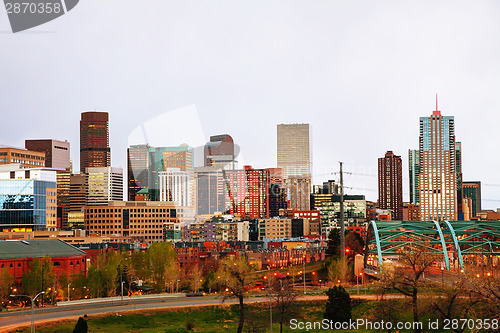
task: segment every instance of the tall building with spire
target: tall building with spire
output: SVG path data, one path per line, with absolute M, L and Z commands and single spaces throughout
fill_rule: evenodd
M 396 156 L 392 151 L 387 151 L 384 157 L 378 159 L 378 176 L 379 198 L 379 209 L 388 209 L 392 211 L 392 220 L 403 220 L 403 204 L 402 181 L 402 160 L 400 156 Z
M 420 216 L 421 220 L 434 220 L 438 221 L 447 220 L 457 220 L 457 181 L 456 158 L 456 145 L 454 127 L 454 116 L 442 116 L 438 108 L 436 95 L 436 110 L 428 117 L 420 117 L 420 133 L 419 142 L 420 162 L 419 185 L 420 207 Z

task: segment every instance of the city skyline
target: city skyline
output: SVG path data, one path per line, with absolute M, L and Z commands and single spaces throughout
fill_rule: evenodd
M 408 170 L 407 150 L 418 148 L 418 118 L 429 114 L 434 108 L 434 94 L 439 93 L 439 104 L 443 114 L 455 116 L 457 138 L 462 142 L 463 181 L 479 180 L 482 184 L 483 209 L 497 209 L 500 205 L 500 181 L 495 170 L 498 160 L 494 143 L 498 141 L 499 101 L 494 88 L 499 85 L 499 47 L 493 42 L 500 37 L 499 4 L 486 1 L 471 4 L 446 1 L 438 3 L 399 4 L 383 1 L 364 5 L 321 3 L 303 5 L 297 1 L 260 4 L 245 2 L 223 6 L 214 12 L 217 3 L 190 5 L 171 2 L 151 2 L 166 16 L 138 17 L 132 7 L 115 1 L 115 5 L 124 7 L 114 27 L 109 27 L 112 3 L 97 14 L 94 8 L 102 8 L 95 0 L 90 0 L 64 17 L 25 33 L 0 35 L 7 52 L 1 53 L 2 67 L 0 111 L 3 118 L 14 114 L 25 121 L 22 126 L 8 126 L 0 135 L 0 144 L 23 148 L 25 139 L 50 139 L 68 140 L 72 146 L 73 166 L 78 166 L 78 122 L 81 112 L 94 110 L 110 112 L 109 127 L 112 166 L 126 168 L 127 136 L 138 126 L 155 117 L 188 105 L 196 105 L 205 144 L 211 135 L 228 133 L 240 147 L 245 163 L 261 169 L 275 166 L 276 147 L 275 126 L 282 123 L 309 123 L 311 128 L 313 183 L 318 184 L 335 177 L 339 160 L 345 162 L 345 171 L 354 173 L 345 177 L 348 194 L 365 194 L 368 200 L 377 200 L 377 158 L 389 149 L 403 158 L 403 169 Z M 404 201 L 409 201 L 408 174 L 403 171 Z M 8 18 L 2 13 L 0 24 L 7 31 Z M 176 146 L 183 142 L 165 142 L 163 146 Z M 91 30 L 84 28 L 90 20 L 94 22 Z M 33 48 L 37 49 L 37 57 L 31 57 Z

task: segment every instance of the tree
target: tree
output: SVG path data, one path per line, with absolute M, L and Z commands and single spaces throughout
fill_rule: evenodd
M 340 283 L 345 283 L 351 280 L 352 276 L 351 268 L 348 263 L 346 259 L 338 259 L 333 261 L 328 268 L 328 276 L 331 282 L 336 283 L 340 280 Z
M 155 242 L 148 249 L 146 257 L 146 267 L 150 270 L 153 286 L 156 292 L 160 292 L 165 291 L 168 282 L 171 286 L 173 281 L 178 279 L 179 269 L 176 262 L 176 256 L 171 244 L 167 242 Z M 172 292 L 172 285 L 171 290 Z
M 1 302 L 3 309 L 8 304 L 8 300 L 9 296 L 11 293 L 11 289 L 13 286 L 15 282 L 14 278 L 10 273 L 7 267 L 0 269 L 0 304 Z
M 472 289 L 470 284 L 462 278 L 453 284 L 444 284 L 440 286 L 436 285 L 434 287 L 435 293 L 429 295 L 429 311 L 425 312 L 435 313 L 442 319 L 452 320 L 455 319 L 464 319 L 468 318 L 470 313 L 475 305 L 484 299 Z M 466 326 L 459 325 L 450 327 L 456 333 L 463 333 L 467 327 Z M 496 303 L 494 308 L 497 308 Z M 436 294 L 440 294 L 437 297 Z
M 360 254 L 364 253 L 364 242 L 360 235 L 357 232 L 348 230 L 346 233 L 345 240 L 346 252 L 348 248 L 349 252 L 345 253 L 348 258 L 352 259 L 354 258 L 356 254 Z
M 299 297 L 299 293 L 294 290 L 293 286 L 288 279 L 276 279 L 272 278 L 269 282 L 270 286 L 270 292 L 274 295 L 273 297 L 275 305 L 274 306 L 278 314 L 277 318 L 280 324 L 280 333 L 284 332 L 283 331 L 283 323 L 292 318 L 293 318 L 296 313 L 296 309 L 295 305 L 298 297 Z
M 423 276 L 424 274 L 438 258 L 436 254 L 428 251 L 429 246 L 427 246 L 420 244 L 410 244 L 408 247 L 400 251 L 400 257 L 398 266 L 403 266 L 395 269 L 394 274 L 384 274 L 383 278 L 384 284 L 384 288 L 387 290 L 393 289 L 406 296 L 411 298 L 413 316 L 414 322 L 419 322 L 418 297 L 420 288 L 424 286 Z M 415 332 L 421 332 L 421 328 L 416 325 Z
M 328 236 L 328 241 L 326 254 L 332 256 L 338 256 L 340 253 L 340 229 L 338 228 L 333 228 L 330 232 Z
M 351 308 L 351 303 L 350 296 L 347 292 L 343 287 L 339 285 L 329 289 L 326 293 L 328 298 L 324 314 L 324 318 L 333 321 L 334 323 L 339 322 L 347 322 L 352 319 Z
M 197 265 L 192 268 L 189 279 L 191 288 L 193 292 L 199 292 L 197 291 L 201 288 L 203 281 L 203 272 L 197 263 Z
M 87 322 L 83 317 L 79 317 L 79 318 L 75 327 L 73 331 L 73 333 L 87 333 L 88 331 L 88 327 Z
M 403 317 L 401 313 L 401 305 L 398 299 L 386 299 L 382 293 L 380 298 L 374 303 L 374 307 L 371 315 L 371 319 L 375 322 L 394 322 L 403 321 Z M 392 328 L 387 328 L 387 332 L 390 333 L 392 332 Z
M 22 278 L 22 287 L 24 294 L 33 296 L 37 294 L 38 292 L 43 291 L 47 292 L 48 288 L 52 288 L 54 284 L 55 280 L 55 275 L 53 269 L 52 260 L 46 257 L 44 258 L 38 258 L 33 260 L 31 264 L 31 268 L 25 271 Z
M 244 258 L 235 259 L 227 258 L 220 262 L 219 268 L 217 272 L 217 280 L 215 286 L 221 287 L 230 293 L 223 298 L 225 299 L 230 297 L 237 298 L 239 302 L 240 315 L 237 333 L 242 333 L 245 319 L 245 310 L 244 299 L 246 296 L 246 287 L 250 281 L 249 275 L 251 268 Z

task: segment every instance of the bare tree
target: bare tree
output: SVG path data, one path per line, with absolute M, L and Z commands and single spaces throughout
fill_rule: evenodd
M 277 318 L 280 324 L 280 333 L 284 332 L 283 331 L 283 323 L 292 318 L 296 313 L 296 307 L 295 307 L 298 296 L 299 298 L 299 293 L 295 290 L 294 290 L 293 286 L 288 279 L 276 279 L 272 278 L 269 282 L 270 286 L 270 291 L 273 296 L 274 304 L 275 302 L 274 308 L 277 312 Z
M 430 311 L 437 314 L 440 318 L 449 320 L 458 319 L 464 319 L 469 317 L 469 315 L 473 308 L 481 299 L 470 287 L 471 285 L 464 279 L 462 278 L 454 283 L 441 285 L 435 284 L 433 286 L 434 293 L 428 295 L 428 300 Z M 455 333 L 463 333 L 467 327 L 463 327 L 460 325 L 457 327 L 451 327 Z
M 411 300 L 413 316 L 414 322 L 419 322 L 418 298 L 420 289 L 423 288 L 425 283 L 423 278 L 424 274 L 438 258 L 436 254 L 432 252 L 426 251 L 427 246 L 419 244 L 412 244 L 410 248 L 405 248 L 400 251 L 400 257 L 399 262 L 403 267 L 396 267 L 393 274 L 384 274 L 383 278 L 384 284 L 384 289 L 392 289 L 410 298 Z M 417 333 L 421 332 L 421 328 L 416 325 L 415 332 Z
M 237 298 L 239 302 L 240 315 L 237 333 L 242 333 L 245 319 L 245 310 L 244 299 L 246 296 L 246 287 L 250 281 L 250 274 L 251 268 L 244 258 L 235 259 L 227 258 L 220 262 L 219 268 L 217 272 L 217 278 L 214 285 L 220 287 L 228 292 L 230 294 L 226 294 L 225 299 L 230 297 Z

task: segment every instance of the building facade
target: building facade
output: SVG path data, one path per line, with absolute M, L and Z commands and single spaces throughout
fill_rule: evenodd
M 159 201 L 172 201 L 179 205 L 184 207 L 189 206 L 193 206 L 194 202 L 194 190 L 193 186 L 192 173 L 186 171 L 182 171 L 178 168 L 167 168 L 166 171 L 159 172 Z
M 81 114 L 80 129 L 80 172 L 83 173 L 89 167 L 111 167 L 111 157 L 109 143 L 109 116 L 107 112 L 84 112 Z
M 466 199 L 466 198 L 470 199 L 470 218 L 477 217 L 479 212 L 482 210 L 481 205 L 481 181 L 463 181 L 462 184 L 462 190 L 463 198 Z
M 45 153 L 41 152 L 21 149 L 9 147 L 0 147 L 0 165 L 7 164 L 15 164 L 20 165 L 27 168 L 39 168 L 45 166 Z
M 290 176 L 285 179 L 285 189 L 287 193 L 288 205 L 290 209 L 295 210 L 303 210 L 305 211 L 310 210 L 310 206 L 311 184 L 311 179 L 310 175 L 304 175 L 302 176 Z
M 71 162 L 70 155 L 70 143 L 67 141 L 62 141 L 50 139 L 41 139 L 37 140 L 25 140 L 25 148 L 31 151 L 43 152 L 45 155 L 45 167 L 49 168 L 60 169 L 66 171 L 70 171 Z
M 379 209 L 387 209 L 392 211 L 392 220 L 403 220 L 403 204 L 402 181 L 402 160 L 400 156 L 396 156 L 392 151 L 388 151 L 383 158 L 378 158 L 378 181 L 379 203 Z
M 0 230 L 7 231 L 57 230 L 57 195 L 56 172 L 52 170 L 40 169 L 29 169 L 15 168 L 12 166 L 9 170 L 0 171 Z
M 148 188 L 149 164 L 149 149 L 152 148 L 148 145 L 131 145 L 127 150 L 127 177 L 128 199 L 130 201 L 134 201 L 137 194 L 140 190 Z
M 84 214 L 84 224 L 86 232 L 90 234 L 97 234 L 101 236 L 112 236 L 121 241 L 126 240 L 134 242 L 143 242 L 150 243 L 164 240 L 164 223 L 178 222 L 177 215 L 177 208 L 170 202 L 154 202 L 136 201 L 132 202 L 116 201 L 103 206 L 85 207 Z
M 309 124 L 279 124 L 277 127 L 277 166 L 283 169 L 283 173 L 285 179 L 291 176 L 302 176 L 311 172 L 310 167 L 310 147 Z
M 86 206 L 106 205 L 112 201 L 123 201 L 123 171 L 121 168 L 107 167 L 91 167 L 86 169 L 87 181 L 87 187 Z
M 196 198 L 196 214 L 208 217 L 215 214 L 221 214 L 225 213 L 227 209 L 226 202 L 227 192 L 226 187 L 226 183 L 224 179 L 224 173 L 221 169 L 214 167 L 201 167 L 195 168 L 196 188 L 197 193 Z
M 207 143 L 204 148 L 204 167 L 215 167 L 220 169 L 231 170 L 235 170 L 237 162 L 235 156 L 236 155 L 235 146 L 233 139 L 230 135 L 226 134 L 210 136 L 210 142 Z
M 193 148 L 192 148 L 187 145 L 183 145 L 176 147 L 154 147 L 149 149 L 148 185 L 149 193 L 149 200 L 154 201 L 159 201 L 159 186 L 158 182 L 159 178 L 159 172 L 165 171 L 169 168 L 177 168 L 181 171 L 186 171 L 192 173 L 194 172 L 193 156 L 194 152 Z M 193 181 L 194 183 L 194 176 Z
M 419 150 L 408 150 L 409 164 L 409 176 L 410 198 L 410 204 L 419 204 L 419 185 L 420 163 L 420 157 Z

